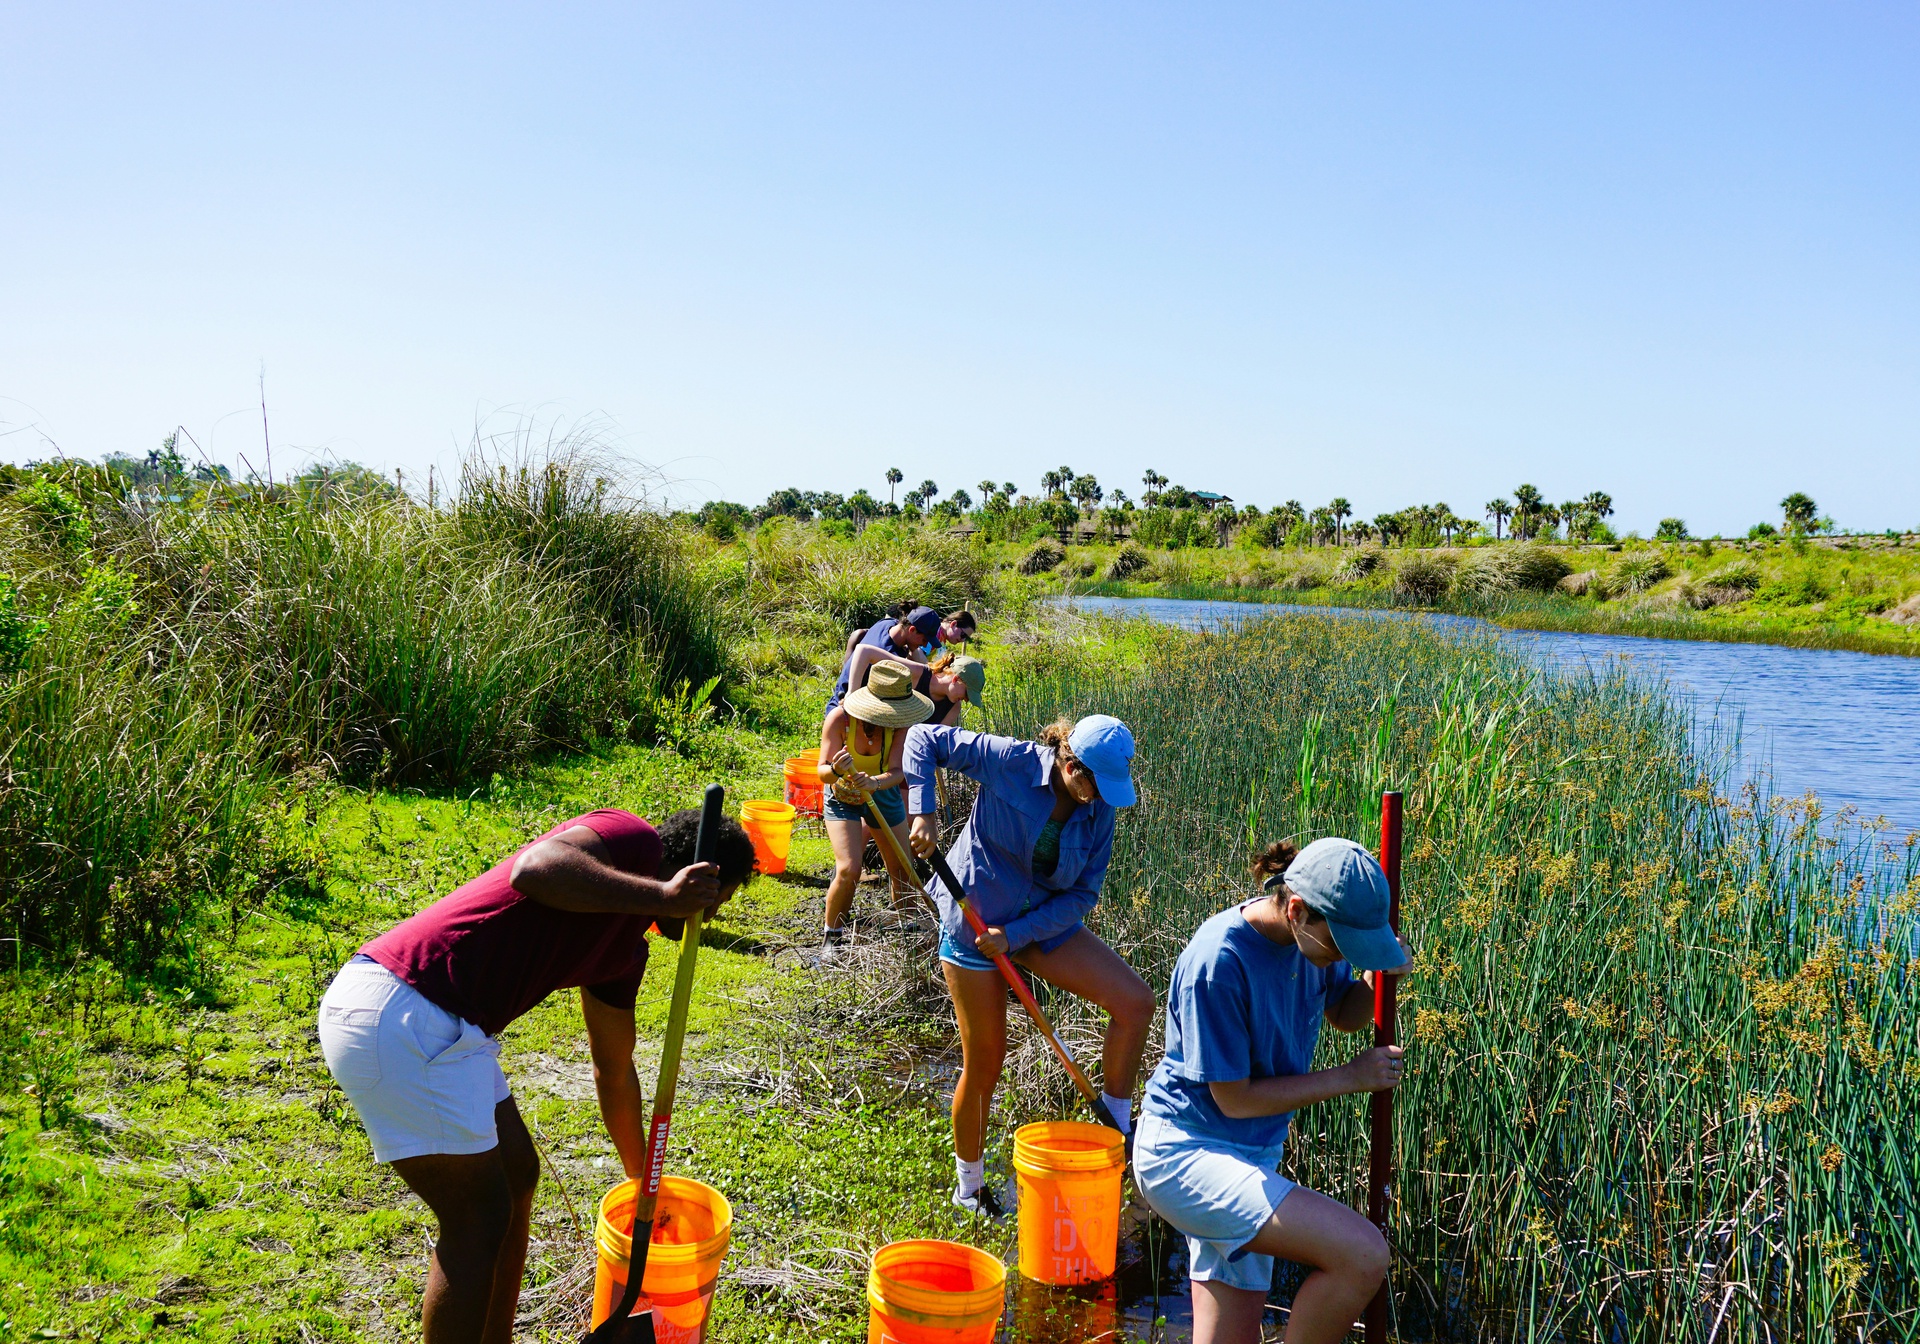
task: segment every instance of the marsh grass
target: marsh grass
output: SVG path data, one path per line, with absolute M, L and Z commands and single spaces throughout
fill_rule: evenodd
M 1415 623 L 1296 619 L 1158 641 L 1145 672 L 1104 672 L 1076 659 L 1056 677 L 1030 676 L 995 700 L 996 726 L 1024 733 L 1058 713 L 1114 712 L 1135 730 L 1142 803 L 1122 824 L 1097 924 L 1160 988 L 1193 927 L 1252 888 L 1244 875 L 1253 847 L 1279 835 L 1344 834 L 1373 846 L 1382 787 L 1408 794 L 1405 926 L 1420 972 L 1404 989 L 1402 1019 L 1413 1066 L 1400 1094 L 1392 1229 L 1398 1314 L 1408 1332 L 1618 1340 L 1808 1338 L 1817 1332 L 1911 1339 L 1920 1307 L 1920 1258 L 1913 1192 L 1920 1183 L 1920 1053 L 1916 1049 L 1916 841 L 1730 786 L 1718 760 L 1697 755 L 1687 714 L 1657 686 L 1622 678 L 1549 679 L 1484 639 L 1449 637 Z M 1364 1200 L 1366 1109 L 1358 1098 L 1307 1109 L 1296 1119 L 1287 1167 L 1296 1178 L 1357 1205 Z M 1355 1049 L 1351 1039 L 1323 1045 L 1323 1064 Z
M 685 529 L 624 499 L 583 449 L 559 443 L 547 457 L 476 456 L 451 507 L 425 508 L 405 499 L 225 487 L 166 502 L 128 494 L 84 468 L 0 496 L 0 574 L 7 575 L 6 654 L 0 684 L 0 928 L 39 955 L 83 948 L 151 967 L 171 958 L 183 975 L 204 919 L 302 877 L 310 865 L 280 820 L 308 784 L 325 778 L 469 790 L 547 753 L 597 743 L 653 739 L 664 707 L 686 717 L 690 686 L 712 695 L 725 671 L 729 610 Z

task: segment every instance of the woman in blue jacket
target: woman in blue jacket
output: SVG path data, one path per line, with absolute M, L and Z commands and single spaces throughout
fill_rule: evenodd
M 1124 723 L 1106 715 L 1050 724 L 1035 742 L 924 724 L 909 729 L 904 760 L 913 849 L 924 858 L 939 845 L 935 769 L 957 770 L 980 785 L 969 819 L 948 854 L 950 866 L 988 930 L 976 939 L 951 896 L 937 879 L 929 887 L 941 909 L 940 959 L 959 1024 L 964 1062 L 951 1107 L 958 1179 L 953 1202 L 967 1210 L 998 1218 L 1003 1211 L 984 1179 L 983 1134 L 1005 1053 L 1006 988 L 990 956 L 1004 953 L 1046 982 L 1098 1004 L 1110 1014 L 1103 1055 L 1104 1101 L 1124 1132 L 1131 1129 L 1131 1097 L 1156 1004 L 1144 980 L 1081 921 L 1097 901 L 1111 855 L 1116 810 L 1136 801 L 1130 771 L 1134 742 Z

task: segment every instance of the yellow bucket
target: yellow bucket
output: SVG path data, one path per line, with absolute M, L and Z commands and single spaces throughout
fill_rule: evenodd
M 701 1182 L 663 1175 L 637 1313 L 652 1306 L 657 1344 L 700 1344 L 718 1275 L 730 1241 L 731 1207 L 723 1195 Z M 629 1231 L 639 1182 L 630 1180 L 611 1189 L 601 1200 L 596 1233 L 597 1256 L 592 1322 L 597 1327 L 610 1314 L 624 1293 L 630 1254 Z
M 742 805 L 742 823 L 754 845 L 759 873 L 775 874 L 784 872 L 791 847 L 792 829 L 797 811 L 792 805 L 776 800 L 749 800 Z
M 1021 1274 L 1028 1278 L 1055 1286 L 1100 1282 L 1113 1276 L 1116 1263 L 1123 1177 L 1126 1161 L 1123 1135 L 1108 1127 L 1084 1122 L 1046 1122 L 1026 1125 L 1015 1132 L 1014 1163 L 1018 1184 L 1018 1224 Z
M 976 1248 L 946 1241 L 917 1240 L 892 1243 L 874 1254 L 867 1288 L 870 1307 L 869 1344 L 990 1344 L 997 1331 L 1005 1296 L 1005 1267 L 998 1259 Z

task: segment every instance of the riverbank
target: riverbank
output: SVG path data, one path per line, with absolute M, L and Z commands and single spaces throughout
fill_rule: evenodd
M 198 984 L 168 992 L 97 963 L 10 978 L 0 999 L 9 1084 L 0 1100 L 0 1329 L 8 1338 L 413 1339 L 433 1219 L 395 1176 L 373 1163 L 363 1130 L 323 1067 L 312 1018 L 328 979 L 356 946 L 566 815 L 610 805 L 656 817 L 694 800 L 705 781 L 726 782 L 732 799 L 778 795 L 779 761 L 805 741 L 733 727 L 712 730 L 692 755 L 632 746 L 534 771 L 473 798 L 343 790 L 325 792 L 295 818 L 324 873 L 323 898 L 248 915 L 202 945 L 208 972 Z M 891 933 L 830 970 L 809 965 L 831 853 L 822 835 L 800 837 L 787 875 L 758 879 L 707 929 L 668 1171 L 711 1182 L 734 1202 L 735 1237 L 714 1309 L 713 1340 L 864 1340 L 864 1258 L 875 1247 L 908 1236 L 964 1237 L 1011 1256 L 1008 1232 L 972 1226 L 945 1200 L 953 1171 L 939 1086 L 952 1044 L 938 1032 L 930 951 Z M 544 1159 L 519 1337 L 574 1344 L 591 1281 L 593 1201 L 617 1179 L 617 1160 L 599 1122 L 576 996 L 560 994 L 509 1028 L 502 1060 Z M 642 995 L 640 1068 L 650 1088 L 676 947 L 657 939 Z M 856 916 L 877 933 L 889 922 L 867 888 Z
M 1848 548 L 1838 542 L 1798 549 L 1787 543 L 1669 546 L 1629 543 L 1619 547 L 1532 547 L 1537 566 L 1517 577 L 1499 572 L 1503 559 L 1511 569 L 1519 547 L 1392 549 L 1345 547 L 1155 551 L 1107 544 L 1062 548 L 1059 560 L 1034 575 L 1019 573 L 1026 550 L 1006 544 L 989 553 L 1008 589 L 1021 594 L 1150 597 L 1432 611 L 1486 619 L 1507 628 L 1788 646 L 1920 657 L 1920 548 L 1889 543 Z
M 1891 1193 L 1920 1182 L 1908 1136 L 1920 1119 L 1920 1054 L 1903 1024 L 1918 1010 L 1836 888 L 1886 903 L 1888 948 L 1911 936 L 1910 855 L 1872 869 L 1876 839 L 1715 791 L 1687 754 L 1684 716 L 1622 678 L 1555 688 L 1488 641 L 1445 636 L 1417 622 L 1285 621 L 1215 638 L 1038 612 L 1032 623 L 991 627 L 989 702 L 994 723 L 1023 732 L 1061 712 L 1119 712 L 1137 732 L 1142 803 L 1124 817 L 1094 927 L 1162 991 L 1175 954 L 1200 919 L 1244 894 L 1247 854 L 1272 833 L 1373 835 L 1381 786 L 1409 793 L 1406 930 L 1422 953 L 1404 1000 L 1411 1058 L 1396 1141 L 1396 1303 L 1408 1335 L 1445 1338 L 1616 1327 L 1622 1341 L 1708 1337 L 1696 1281 L 1732 1288 L 1723 1329 L 1790 1336 L 1820 1323 L 1873 1333 L 1911 1312 L 1920 1252 Z M 562 817 L 606 804 L 660 816 L 717 778 L 738 797 L 777 796 L 779 761 L 812 742 L 819 676 L 762 685 L 739 716 L 692 724 L 674 746 L 615 746 L 498 778 L 470 795 L 324 785 L 288 799 L 278 843 L 311 862 L 312 882 L 231 916 L 208 904 L 191 983 L 145 981 L 98 960 L 13 972 L 0 995 L 7 1088 L 0 1096 L 0 1314 L 19 1335 L 121 1340 L 170 1331 L 205 1339 L 410 1338 L 431 1228 L 424 1209 L 382 1168 L 317 1055 L 311 1020 L 320 992 L 352 948 Z M 789 874 L 756 880 L 708 931 L 670 1170 L 710 1181 L 734 1202 L 737 1236 L 714 1305 L 713 1341 L 862 1339 L 862 1276 L 872 1249 L 905 1236 L 966 1239 L 1012 1261 L 1014 1230 L 968 1222 L 952 1209 L 944 1097 L 958 1060 L 928 937 L 895 926 L 870 888 L 859 917 L 867 936 L 841 964 L 812 964 L 828 846 L 812 834 L 797 841 Z M 617 1170 L 597 1118 L 577 1006 L 561 994 L 506 1032 L 503 1062 L 544 1155 L 521 1336 L 575 1340 L 589 1280 L 591 1203 Z M 1362 1198 L 1366 1108 L 1352 1097 L 1315 1107 L 1298 1121 L 1288 1174 L 1351 1202 Z M 1005 1180 L 1009 1133 L 1022 1120 L 1071 1113 L 1071 1094 L 1018 1017 L 989 1150 L 989 1173 Z M 641 1069 L 650 1077 L 674 951 L 660 944 L 642 996 Z M 1095 1015 L 1064 997 L 1049 1006 L 1081 1057 L 1094 1058 Z M 1042 1304 L 1009 1339 L 1074 1339 Z M 1146 1313 L 1115 1338 L 1176 1341 Z M 1356 1041 L 1328 1038 L 1317 1066 L 1340 1064 Z

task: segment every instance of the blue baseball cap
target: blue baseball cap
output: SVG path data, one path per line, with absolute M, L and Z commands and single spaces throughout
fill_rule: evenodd
M 1387 878 L 1378 862 L 1358 843 L 1339 837 L 1322 837 L 1303 848 L 1281 876 L 1286 888 L 1327 920 L 1333 939 L 1342 956 L 1356 969 L 1374 971 L 1397 969 L 1407 961 L 1390 924 L 1391 894 Z
M 1091 715 L 1076 721 L 1067 743 L 1074 758 L 1091 771 L 1095 778 L 1101 798 L 1114 807 L 1131 807 L 1136 801 L 1136 791 L 1130 776 L 1130 766 L 1134 751 L 1133 737 L 1126 725 L 1116 718 L 1106 715 Z
M 941 622 L 939 614 L 931 608 L 924 606 L 913 608 L 905 619 L 924 638 L 932 640 L 938 633 Z

